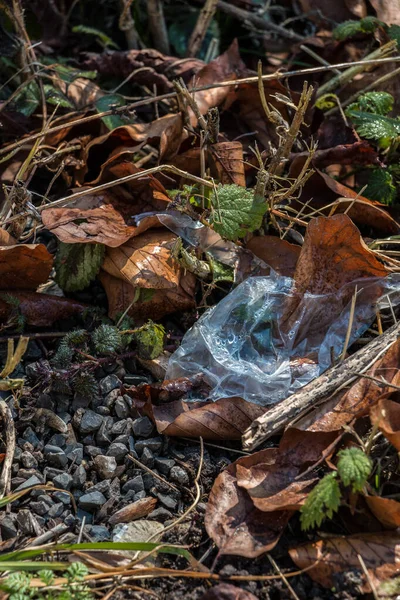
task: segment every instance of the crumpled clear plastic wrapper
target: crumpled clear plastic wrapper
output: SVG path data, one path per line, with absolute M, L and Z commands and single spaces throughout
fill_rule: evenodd
M 333 364 L 342 355 L 350 320 L 352 324 L 349 340 L 349 345 L 359 338 L 373 322 L 377 309 L 381 310 L 396 306 L 400 301 L 400 277 L 395 275 L 385 278 L 360 279 L 342 287 L 338 292 L 324 295 L 296 295 L 293 280 L 273 273 L 267 277 L 249 277 L 215 306 L 204 313 L 192 328 L 186 333 L 178 350 L 171 356 L 165 379 L 170 379 L 202 373 L 204 380 L 211 388 L 209 400 L 238 396 L 248 401 L 265 406 L 275 403 L 285 398 L 318 376 Z M 356 300 L 354 314 L 351 321 L 351 300 L 356 293 Z

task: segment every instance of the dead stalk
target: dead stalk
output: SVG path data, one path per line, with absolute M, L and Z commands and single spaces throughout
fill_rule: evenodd
M 198 53 L 200 49 L 208 28 L 217 8 L 218 0 L 206 0 L 205 4 L 200 12 L 195 26 L 190 38 L 187 49 L 186 56 L 189 57 L 195 57 Z
M 170 55 L 170 48 L 167 30 L 165 22 L 163 4 L 163 0 L 147 0 L 147 6 L 149 25 L 152 36 L 154 47 L 165 55 Z
M 11 471 L 14 454 L 15 453 L 16 439 L 13 417 L 11 411 L 4 400 L 0 400 L 0 415 L 2 419 L 5 432 L 6 450 L 6 455 L 4 459 L 2 471 L 0 478 L 0 498 L 3 498 L 5 494 L 8 494 L 10 490 L 11 475 Z

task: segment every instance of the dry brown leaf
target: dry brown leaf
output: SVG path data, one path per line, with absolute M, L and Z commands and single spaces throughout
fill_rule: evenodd
M 41 244 L 22 244 L 18 245 L 9 245 L 0 247 L 0 290 L 5 290 L 11 292 L 14 290 L 36 290 L 39 285 L 46 282 L 52 269 L 53 261 L 53 257 L 48 251 L 45 245 Z
M 383 533 L 359 534 L 346 537 L 336 537 L 329 538 L 288 550 L 291 558 L 300 569 L 307 569 L 307 574 L 324 587 L 331 588 L 334 584 L 334 574 L 355 569 L 363 576 L 363 572 L 359 557 L 361 556 L 367 569 L 371 580 L 376 585 L 398 573 L 399 569 L 400 541 L 399 534 L 385 532 Z M 366 581 L 362 592 L 370 592 L 370 587 Z
M 385 394 L 394 390 L 389 386 L 385 387 L 365 378 L 359 378 L 349 390 L 340 392 L 320 405 L 309 414 L 296 423 L 296 428 L 313 431 L 338 431 L 345 425 L 351 423 L 354 419 L 367 414 L 372 406 Z M 379 379 L 383 378 L 390 383 L 399 384 L 398 366 L 400 362 L 400 339 L 387 350 L 387 351 L 365 374 Z
M 395 448 L 400 452 L 400 404 L 388 399 L 380 399 L 378 403 L 371 407 L 370 414 L 371 421 L 374 425 L 378 426 L 380 430 Z M 386 381 L 390 380 L 391 372 L 381 369 L 382 375 Z M 398 385 L 399 381 L 398 373 L 395 374 Z M 385 390 L 381 389 L 381 396 Z M 399 353 L 397 357 L 400 358 Z M 397 363 L 397 369 L 399 364 Z
M 377 17 L 382 21 L 388 25 L 400 25 L 400 0 L 370 0 L 371 3 L 376 12 Z
M 380 496 L 366 496 L 365 500 L 370 510 L 386 529 L 397 529 L 400 525 L 400 502 L 393 499 L 378 497 Z
M 152 497 L 145 497 L 127 505 L 114 513 L 109 519 L 109 525 L 115 525 L 119 523 L 128 523 L 135 520 L 146 516 L 152 512 L 155 508 L 157 504 L 157 499 Z
M 28 325 L 32 325 L 40 327 L 50 326 L 56 321 L 69 318 L 70 316 L 82 313 L 86 306 L 76 301 L 61 297 L 32 292 L 26 292 L 14 291 L 11 295 L 19 301 L 18 310 L 24 317 Z M 0 297 L 0 323 L 8 318 L 13 310 L 13 306 Z
M 267 235 L 254 237 L 246 244 L 246 248 L 262 260 L 279 274 L 285 276 L 293 278 L 297 262 L 301 251 L 301 247 L 283 240 L 276 236 L 271 236 Z M 269 274 L 269 269 L 261 274 L 265 275 Z
M 159 433 L 171 436 L 202 437 L 209 440 L 239 440 L 243 433 L 253 420 L 265 412 L 265 408 L 245 401 L 241 398 L 225 398 L 212 402 L 185 402 L 180 400 L 152 407 L 152 413 Z
M 12 246 L 17 244 L 17 240 L 10 235 L 6 230 L 2 229 L 0 229 L 0 246 Z
M 238 141 L 230 141 L 228 142 L 221 142 L 213 144 L 210 148 L 209 157 L 211 164 L 214 168 L 215 176 L 221 184 L 235 184 L 246 188 L 243 152 L 243 145 Z
M 237 587 L 227 583 L 222 583 L 213 587 L 204 594 L 199 600 L 257 600 L 256 596 L 255 596 L 250 592 Z
M 205 519 L 205 526 L 208 534 L 218 546 L 220 555 L 231 554 L 251 558 L 256 557 L 272 549 L 276 544 L 293 513 L 289 511 L 276 511 L 268 513 L 257 510 L 246 490 L 238 487 L 235 474 L 236 462 L 219 475 L 215 481 L 209 497 Z
M 389 273 L 362 240 L 359 231 L 347 215 L 339 214 L 332 217 L 320 217 L 310 220 L 294 275 L 294 289 L 286 304 L 285 315 L 281 323 L 283 329 L 289 331 L 296 320 L 302 318 L 308 301 L 304 294 L 327 295 L 323 303 L 315 304 L 311 322 L 305 324 L 298 332 L 295 343 L 299 343 L 305 337 L 318 339 L 322 339 L 328 328 L 339 316 L 353 295 L 357 280 L 368 278 L 383 278 Z M 366 296 L 368 293 L 368 302 L 373 302 L 380 293 L 380 288 L 378 284 L 363 292 L 362 302 L 367 302 Z

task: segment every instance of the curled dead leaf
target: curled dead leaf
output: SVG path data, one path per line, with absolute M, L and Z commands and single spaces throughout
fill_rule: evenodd
M 334 575 L 355 569 L 363 577 L 365 582 L 362 591 L 366 593 L 371 592 L 370 587 L 364 576 L 361 562 L 359 557 L 361 557 L 368 571 L 370 580 L 376 585 L 398 573 L 398 558 L 400 550 L 400 540 L 398 534 L 386 532 L 382 533 L 360 534 L 346 537 L 331 537 L 291 549 L 289 553 L 292 559 L 300 569 L 307 569 L 307 574 L 313 579 L 325 587 L 330 588 L 335 584 Z
M 375 405 L 371 407 L 370 414 L 371 421 L 374 425 L 378 426 L 380 430 L 395 448 L 400 452 L 400 404 L 388 399 L 380 399 Z M 387 376 L 389 376 L 389 382 L 391 373 L 382 369 L 382 376 L 388 381 Z M 398 372 L 395 374 L 397 385 L 399 382 Z

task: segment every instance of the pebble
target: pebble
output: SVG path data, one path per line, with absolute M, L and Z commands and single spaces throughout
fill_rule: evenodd
M 93 491 L 83 495 L 79 498 L 78 503 L 79 507 L 85 511 L 91 512 L 92 511 L 97 510 L 106 502 L 106 498 L 101 492 L 97 491 Z
M 48 442 L 48 445 L 57 446 L 64 450 L 65 450 L 66 446 L 66 434 L 57 433 L 52 436 Z
M 65 492 L 64 492 L 57 491 L 53 493 L 53 498 L 54 498 L 60 502 L 67 506 L 68 505 L 71 503 L 71 498 L 69 494 Z
M 141 462 L 146 466 L 151 469 L 154 465 L 154 456 L 150 449 L 146 447 L 145 447 L 142 454 L 141 458 Z
M 129 419 L 123 419 L 114 423 L 111 429 L 111 434 L 116 435 L 126 434 L 130 431 L 131 427 L 131 420 Z
M 164 458 L 156 458 L 155 461 L 155 466 L 160 473 L 167 476 L 169 475 L 170 471 L 174 466 L 176 462 L 172 459 Z
M 122 487 L 122 493 L 125 494 L 129 491 L 132 490 L 136 493 L 142 491 L 145 489 L 142 475 L 138 475 L 133 478 L 127 481 Z
M 41 444 L 39 439 L 36 434 L 32 429 L 33 428 L 29 427 L 24 431 L 23 439 L 31 443 L 34 448 L 38 448 Z
M 98 447 L 90 445 L 88 445 L 85 447 L 85 451 L 92 459 L 99 455 L 103 455 L 103 451 Z
M 186 486 L 189 484 L 189 477 L 187 473 L 182 467 L 178 466 L 173 466 L 170 471 L 169 476 L 171 480 L 179 484 L 179 485 Z
M 92 539 L 95 542 L 109 541 L 111 538 L 111 534 L 105 526 L 99 525 L 90 525 L 86 528 L 85 528 L 87 533 Z
M 21 460 L 23 467 L 28 468 L 37 468 L 38 464 L 38 462 L 34 457 L 29 451 L 23 451 L 21 455 Z
M 135 448 L 136 452 L 140 454 L 144 449 L 145 447 L 149 448 L 152 452 L 156 454 L 160 452 L 162 447 L 162 441 L 161 437 L 154 437 L 156 438 L 151 438 L 144 440 L 136 441 L 135 444 Z
M 121 380 L 114 374 L 112 374 L 107 376 L 100 380 L 99 384 L 100 390 L 103 395 L 106 395 L 113 390 L 120 387 L 122 384 Z
M 61 502 L 54 504 L 48 511 L 48 515 L 46 515 L 50 518 L 56 518 L 60 517 L 64 510 L 64 504 Z
M 44 450 L 45 460 L 54 467 L 62 469 L 67 465 L 68 459 L 64 451 L 59 446 L 45 445 Z
M 132 424 L 132 429 L 134 436 L 139 437 L 146 438 L 150 437 L 154 430 L 154 426 L 151 420 L 146 416 L 140 417 L 134 420 Z
M 94 432 L 98 430 L 101 426 L 103 422 L 104 417 L 98 414 L 91 410 L 86 410 L 83 415 L 79 426 L 80 432 L 84 434 Z
M 81 466 L 78 466 L 73 475 L 72 480 L 72 486 L 75 488 L 81 488 L 84 484 L 86 482 L 87 476 L 86 471 L 83 465 L 79 465 Z
M 39 525 L 38 522 L 28 509 L 20 509 L 17 515 L 17 524 L 19 529 L 24 535 L 31 536 L 37 536 L 41 534 L 42 530 Z
M 47 515 L 49 511 L 50 505 L 43 501 L 38 501 L 34 502 L 30 502 L 29 505 L 29 509 L 39 516 L 43 516 Z
M 172 518 L 173 516 L 171 512 L 165 508 L 163 507 L 158 507 L 147 516 L 147 519 L 156 520 L 162 522 Z
M 17 529 L 15 525 L 15 519 L 10 516 L 6 515 L 0 522 L 0 529 L 2 540 L 6 540 L 11 539 L 17 536 Z
M 174 510 L 176 509 L 178 502 L 172 496 L 167 494 L 157 493 L 157 496 L 160 501 L 167 509 Z
M 65 448 L 65 452 L 67 456 L 68 459 L 72 462 L 77 465 L 81 465 L 83 458 L 83 444 L 79 443 L 75 442 L 77 443 L 70 444 Z
M 107 417 L 102 417 L 103 421 L 101 426 L 97 432 L 96 436 L 96 440 L 99 445 L 109 445 L 111 442 L 111 431 L 114 423 L 114 419 L 109 416 L 105 416 Z
M 119 389 L 115 389 L 113 390 L 107 394 L 104 400 L 104 406 L 108 408 L 109 409 L 111 409 L 120 395 L 120 391 Z
M 94 460 L 94 464 L 97 472 L 102 479 L 110 479 L 114 474 L 118 465 L 114 456 L 107 456 L 97 455 Z
M 116 400 L 114 408 L 116 414 L 118 418 L 122 419 L 126 419 L 129 415 L 130 411 L 129 412 L 129 408 L 125 402 L 124 398 L 120 395 Z
M 109 456 L 115 457 L 116 461 L 118 462 L 122 462 L 128 453 L 128 451 L 127 447 L 123 444 L 121 443 L 116 442 L 112 443 L 107 451 L 106 455 Z
M 35 474 L 28 479 L 22 483 L 14 490 L 16 492 L 28 488 L 32 486 L 39 485 L 43 483 Z
M 57 475 L 53 478 L 53 482 L 55 487 L 65 490 L 70 490 L 71 487 L 73 482 L 73 476 L 72 476 L 68 473 L 62 473 L 58 475 Z

